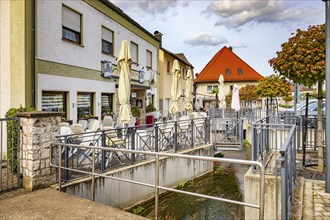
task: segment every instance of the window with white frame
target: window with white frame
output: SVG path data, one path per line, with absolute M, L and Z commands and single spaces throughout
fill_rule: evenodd
M 146 50 L 146 67 L 152 69 L 152 52 L 148 50 Z
M 102 53 L 104 53 L 113 56 L 113 31 L 110 30 L 104 27 L 102 27 Z
M 206 90 L 207 92 L 211 93 L 213 89 L 218 89 L 218 85 L 207 85 Z
M 131 52 L 131 56 L 132 62 L 138 64 L 138 44 L 137 44 L 133 42 L 131 42 L 130 45 Z
M 81 14 L 63 5 L 62 8 L 62 39 L 63 39 L 80 44 L 82 43 L 81 38 Z

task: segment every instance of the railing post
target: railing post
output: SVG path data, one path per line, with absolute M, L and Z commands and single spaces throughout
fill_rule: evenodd
M 155 152 L 159 152 L 159 146 L 158 133 L 158 129 L 159 129 L 157 124 L 156 123 L 154 127 L 155 131 Z
M 101 172 L 104 172 L 106 168 L 105 166 L 105 162 L 106 152 L 102 150 L 101 155 Z M 106 137 L 105 130 L 103 130 L 102 133 L 102 147 L 105 147 L 106 145 Z
M 131 150 L 135 150 L 135 138 L 136 132 L 135 127 L 132 127 L 131 130 Z M 133 153 L 135 152 L 131 153 L 131 163 L 134 164 L 135 162 L 135 153 Z
M 68 150 L 68 146 L 65 146 L 64 157 L 64 164 L 65 168 L 68 168 L 68 152 L 69 154 Z M 68 181 L 68 171 L 69 170 L 65 169 L 64 174 L 64 181 Z M 65 139 L 65 143 L 68 143 L 68 140 L 66 136 Z M 62 154 L 62 151 L 59 153 Z M 61 161 L 60 162 L 61 164 Z
M 306 152 L 307 138 L 307 119 L 304 115 L 303 118 L 303 154 L 302 163 L 304 167 L 305 165 Z
M 178 142 L 177 138 L 178 134 L 177 131 L 178 133 L 177 125 L 178 127 L 177 121 L 175 121 L 174 128 L 174 144 L 175 150 L 174 148 L 175 154 L 178 150 Z
M 239 129 L 239 134 L 240 146 L 240 150 L 243 150 L 243 132 L 244 134 L 243 129 L 243 119 L 239 119 L 239 127 L 238 125 Z
M 205 119 L 205 124 L 204 128 L 205 128 L 204 132 L 205 138 L 205 144 L 211 143 L 210 142 L 210 118 L 208 117 L 206 118 Z
M 191 148 L 195 147 L 194 146 L 194 120 L 191 120 Z
M 159 154 L 155 155 L 155 220 L 158 220 L 159 211 L 158 213 L 159 205 L 159 188 L 158 190 L 159 182 L 159 155 L 157 155 Z
M 287 171 L 288 173 L 287 166 L 287 159 L 285 155 L 285 152 L 281 152 L 281 219 L 288 219 L 288 209 L 287 205 L 288 203 L 287 186 L 288 182 Z
M 58 161 L 59 159 L 58 163 L 59 167 L 58 173 L 59 177 L 58 176 L 59 184 L 59 191 L 61 191 L 61 187 L 62 183 L 61 185 L 62 179 L 61 165 L 62 157 L 62 145 L 59 145 L 59 156 Z
M 93 148 L 92 157 L 92 201 L 95 201 L 95 148 Z

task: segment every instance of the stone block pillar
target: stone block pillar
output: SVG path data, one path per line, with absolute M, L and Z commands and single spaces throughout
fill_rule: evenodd
M 23 176 L 23 187 L 28 190 L 32 191 L 36 189 L 46 187 L 54 183 L 56 179 L 55 174 L 50 167 L 50 146 L 52 141 L 55 141 L 55 137 L 59 134 L 60 129 L 59 124 L 61 120 L 62 113 L 52 112 L 24 112 L 16 114 L 20 118 L 21 133 L 20 150 L 20 158 L 21 172 Z

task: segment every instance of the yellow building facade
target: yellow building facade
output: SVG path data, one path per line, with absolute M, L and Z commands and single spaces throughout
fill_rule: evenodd
M 184 105 L 185 107 L 184 93 L 186 85 L 186 80 L 187 72 L 189 69 L 193 70 L 193 66 L 189 62 L 183 54 L 175 54 L 163 48 L 159 48 L 159 62 L 158 66 L 160 75 L 159 76 L 158 86 L 159 96 L 159 109 L 163 116 L 167 116 L 171 105 L 171 95 L 172 73 L 172 68 L 174 60 L 179 60 L 180 69 L 179 92 L 180 90 L 179 109 L 179 113 L 181 114 L 185 112 Z

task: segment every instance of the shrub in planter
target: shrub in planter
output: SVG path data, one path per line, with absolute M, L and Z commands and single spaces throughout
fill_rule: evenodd
M 17 138 L 17 132 L 19 124 L 16 120 L 9 120 L 7 124 L 7 144 L 8 142 L 7 148 L 7 152 L 8 158 L 7 158 L 10 171 L 12 172 L 16 172 L 17 170 L 17 151 L 18 147 Z M 20 106 L 19 108 L 10 108 L 7 112 L 5 116 L 7 118 L 17 118 L 16 113 L 19 112 L 28 112 L 35 111 L 35 108 L 31 107 L 24 107 Z
M 153 105 L 154 104 L 149 104 L 146 108 L 146 113 L 150 114 L 151 113 L 157 110 L 156 109 Z
M 139 116 L 140 118 L 140 109 L 136 106 L 132 106 L 131 108 L 132 116 L 136 118 L 136 122 L 135 124 L 136 126 L 140 125 L 140 121 Z
M 131 108 L 132 116 L 136 118 L 139 118 L 140 116 L 140 109 L 136 106 L 132 106 Z

